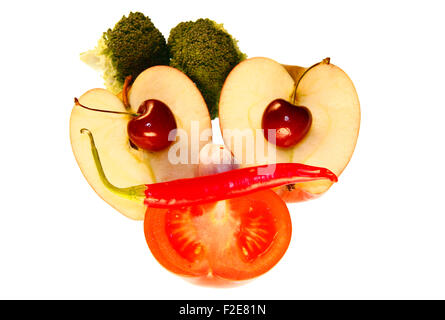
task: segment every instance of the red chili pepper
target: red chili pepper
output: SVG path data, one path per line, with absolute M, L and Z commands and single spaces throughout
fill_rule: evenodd
M 93 156 L 99 176 L 106 187 L 114 193 L 131 200 L 142 201 L 149 207 L 162 208 L 177 208 L 222 200 L 237 197 L 258 191 L 272 188 L 293 183 L 325 179 L 337 182 L 337 176 L 328 169 L 296 163 L 276 163 L 274 169 L 264 175 L 258 172 L 267 172 L 267 165 L 244 168 L 211 175 L 136 186 L 125 188 L 119 188 L 111 184 L 106 177 L 102 167 L 92 134 L 88 129 L 82 129 L 80 133 L 87 133 L 90 139 Z
M 327 169 L 295 163 L 278 163 L 270 173 L 266 174 L 257 174 L 263 170 L 267 169 L 267 165 L 243 168 L 206 176 L 202 176 L 193 178 L 181 179 L 166 182 L 147 185 L 145 204 L 151 207 L 180 207 L 199 204 L 227 199 L 242 196 L 253 192 L 276 187 L 292 183 L 324 179 L 328 179 L 335 182 L 337 181 L 337 176 Z

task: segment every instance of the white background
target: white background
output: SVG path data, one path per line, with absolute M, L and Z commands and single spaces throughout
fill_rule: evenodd
M 0 11 L 1 151 L 0 256 L 0 298 L 128 298 L 161 299 L 284 299 L 445 298 L 445 282 L 444 129 L 445 125 L 444 78 L 444 10 L 442 1 L 232 1 L 2 1 Z M 102 78 L 79 61 L 78 54 L 94 46 L 103 32 L 131 10 L 139 10 L 150 16 L 157 27 L 168 37 L 169 30 L 181 21 L 207 17 L 222 23 L 239 41 L 240 48 L 250 56 L 266 56 L 283 63 L 309 66 L 327 56 L 348 73 L 355 84 L 361 101 L 362 123 L 357 148 L 339 183 L 320 199 L 290 206 L 293 223 L 293 238 L 287 253 L 278 265 L 267 274 L 241 287 L 220 289 L 196 286 L 166 271 L 155 261 L 145 243 L 142 224 L 125 218 L 100 199 L 85 181 L 73 157 L 69 141 L 68 124 L 73 98 L 94 87 L 102 87 Z

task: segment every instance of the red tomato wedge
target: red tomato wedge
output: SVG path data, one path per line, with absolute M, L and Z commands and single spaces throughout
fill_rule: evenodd
M 144 224 L 145 236 L 150 250 L 159 263 L 172 272 L 182 276 L 220 280 L 238 281 L 254 278 L 268 271 L 282 258 L 290 243 L 292 229 L 290 216 L 286 205 L 276 193 L 269 190 L 265 190 L 240 197 L 212 203 L 177 209 L 147 208 Z

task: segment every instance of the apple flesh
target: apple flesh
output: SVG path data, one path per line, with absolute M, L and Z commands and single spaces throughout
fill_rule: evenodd
M 157 181 L 167 181 L 176 179 L 193 177 L 197 175 L 199 156 L 199 152 L 206 143 L 212 142 L 211 120 L 204 100 L 199 90 L 193 82 L 183 73 L 175 68 L 167 66 L 154 66 L 141 73 L 135 80 L 129 92 L 128 98 L 132 112 L 136 112 L 141 104 L 145 101 L 151 99 L 157 99 L 167 105 L 174 114 L 177 126 L 178 132 L 176 140 L 169 148 L 156 152 L 150 153 L 150 161 L 151 165 L 157 168 L 163 168 L 154 170 Z M 187 164 L 182 163 L 172 164 L 169 158 L 169 152 L 172 148 L 175 150 L 188 150 L 188 155 L 186 160 Z M 199 140 L 199 144 L 194 143 Z
M 290 162 L 301 163 L 328 168 L 339 176 L 347 165 L 353 153 L 358 135 L 360 123 L 360 107 L 357 94 L 352 82 L 346 74 L 339 68 L 326 59 L 322 62 L 308 69 L 298 67 L 284 66 L 273 60 L 266 58 L 252 58 L 242 62 L 231 71 L 222 89 L 219 106 L 220 125 L 225 143 L 231 148 L 235 157 L 242 162 L 242 166 L 270 163 L 256 156 L 253 164 L 243 162 L 246 157 L 246 148 L 240 153 L 239 149 L 233 147 L 235 143 L 234 139 L 238 138 L 234 132 L 241 132 L 252 131 L 254 144 L 268 142 L 258 141 L 259 137 L 254 132 L 262 129 L 262 117 L 268 105 L 276 99 L 283 99 L 297 106 L 304 106 L 309 110 L 312 116 L 312 123 L 308 132 L 298 143 L 291 147 L 270 149 L 275 155 L 276 162 Z M 282 187 L 276 190 L 285 201 L 292 202 L 305 200 L 318 196 L 327 190 L 333 183 L 321 180 Z M 297 82 L 297 87 L 294 91 Z
M 70 121 L 70 136 L 73 152 L 80 168 L 87 181 L 100 197 L 124 215 L 135 220 L 140 220 L 144 219 L 146 208 L 144 204 L 122 198 L 109 191 L 102 183 L 97 172 L 91 152 L 88 136 L 80 133 L 81 128 L 87 128 L 92 132 L 105 173 L 112 184 L 122 187 L 159 182 L 181 178 L 187 178 L 196 176 L 198 172 L 198 164 L 185 163 L 174 164 L 169 161 L 168 150 L 176 145 L 188 142 L 183 139 L 178 139 L 171 144 L 169 148 L 159 151 L 152 152 L 132 147 L 129 140 L 127 126 L 132 117 L 128 115 L 119 115 L 88 110 L 75 105 L 72 110 Z M 184 74 L 178 70 L 167 66 L 156 66 L 146 70 L 135 80 L 129 96 L 131 109 L 135 114 L 142 102 L 151 99 L 156 99 L 166 104 L 174 115 L 178 129 L 182 129 L 186 134 L 191 135 L 192 121 L 197 121 L 199 125 L 195 134 L 199 135 L 204 131 L 211 131 L 211 123 L 207 107 L 201 94 L 192 81 Z M 127 111 L 121 99 L 105 89 L 92 89 L 80 97 L 79 101 L 82 105 L 99 109 L 123 112 Z M 198 158 L 201 145 L 195 149 Z M 190 151 L 191 147 L 187 143 L 184 150 Z M 210 142 L 212 136 L 208 136 Z

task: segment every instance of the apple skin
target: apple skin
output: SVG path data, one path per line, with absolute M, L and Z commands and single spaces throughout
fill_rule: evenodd
M 303 186 L 299 186 L 297 183 L 289 189 L 286 186 L 274 189 L 274 190 L 282 199 L 284 201 L 288 203 L 301 202 L 313 199 L 320 197 L 323 193 L 327 191 L 327 188 L 326 190 L 322 192 L 317 194 L 306 191 Z
M 326 59 L 316 67 L 308 68 L 280 64 L 268 58 L 258 57 L 244 60 L 234 68 L 227 78 L 221 92 L 219 117 L 220 125 L 226 145 L 230 146 L 231 142 L 224 135 L 224 129 L 261 129 L 260 120 L 268 104 L 275 99 L 286 99 L 296 105 L 308 107 L 313 117 L 313 123 L 307 135 L 292 148 L 277 148 L 276 162 L 295 162 L 324 167 L 329 169 L 339 176 L 350 161 L 358 136 L 360 125 L 360 106 L 357 94 L 353 84 L 346 73 Z M 331 182 L 325 180 L 300 183 L 274 190 L 287 202 L 296 202 L 316 198 L 325 192 L 332 186 Z M 236 150 L 232 150 L 236 159 L 244 159 L 244 155 L 237 154 Z M 298 85 L 294 101 L 291 101 L 296 82 Z M 242 163 L 241 166 L 250 166 Z M 258 162 L 254 164 L 264 164 Z
M 282 64 L 282 65 L 293 79 L 296 84 L 298 81 L 307 69 L 303 67 L 295 65 L 288 65 Z

